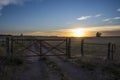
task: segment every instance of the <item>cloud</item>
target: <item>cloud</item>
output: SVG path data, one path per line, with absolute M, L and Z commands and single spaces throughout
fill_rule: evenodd
M 61 30 L 55 31 L 45 31 L 39 32 L 41 31 L 29 32 L 25 32 L 24 35 L 28 35 L 39 36 L 71 36 L 72 35 L 71 32 L 66 29 L 65 28 L 66 31 Z
M 30 1 L 28 0 L 0 0 L 0 10 L 1 10 L 6 6 L 10 4 L 21 4 L 25 2 L 26 1 Z
M 102 16 L 102 14 L 97 14 L 93 16 L 82 16 L 76 19 L 81 21 L 83 20 L 86 20 L 92 17 L 97 17 L 95 18 Z
M 112 19 L 119 20 L 120 18 L 120 17 L 115 17 Z
M 10 5 L 11 4 L 17 5 L 20 4 L 18 5 L 22 4 L 27 1 L 32 1 L 30 0 L 0 0 L 0 15 L 2 15 L 1 10 L 6 6 Z
M 98 15 L 95 15 L 95 17 L 99 17 L 103 15 L 100 14 L 96 14 Z
M 86 30 L 91 31 L 99 31 L 97 30 L 102 31 L 111 31 L 120 30 L 120 25 L 110 25 L 112 26 L 108 25 L 110 26 L 94 26 L 90 28 L 88 27 L 87 26 Z
M 85 20 L 91 18 L 91 16 L 82 16 L 78 18 L 76 19 L 78 20 Z
M 120 11 L 120 8 L 118 8 L 117 11 Z
M 102 21 L 106 22 L 112 22 L 114 20 L 120 20 L 120 17 L 115 17 L 111 18 L 107 18 Z
M 105 19 L 102 21 L 107 22 L 112 20 L 109 18 Z

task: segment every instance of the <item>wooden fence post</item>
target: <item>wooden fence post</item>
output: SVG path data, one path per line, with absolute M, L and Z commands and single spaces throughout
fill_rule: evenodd
M 42 55 L 42 40 L 40 40 L 40 55 Z
M 8 60 L 10 57 L 10 38 L 8 36 L 6 39 L 6 53 Z
M 110 60 L 111 48 L 111 43 L 109 41 L 108 46 L 108 50 L 107 59 Z
M 81 42 L 81 56 L 84 56 L 84 39 L 82 39 Z
M 68 49 L 68 58 L 71 58 L 71 38 L 68 38 L 68 47 L 67 45 Z
M 114 54 L 116 51 L 116 45 L 114 44 L 112 44 L 111 49 L 111 60 L 115 59 L 114 58 Z
M 69 58 L 71 58 L 71 38 L 66 38 L 66 56 Z
M 66 38 L 65 42 L 66 40 L 66 58 L 68 55 L 68 38 Z
M 11 57 L 13 54 L 13 46 L 14 48 L 13 36 L 11 38 L 11 47 L 10 51 L 11 49 L 10 53 L 11 51 Z

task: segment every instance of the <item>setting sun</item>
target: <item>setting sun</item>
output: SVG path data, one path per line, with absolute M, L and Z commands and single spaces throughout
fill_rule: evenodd
M 79 28 L 77 29 L 73 29 L 73 36 L 75 37 L 79 37 L 84 36 L 84 29 Z

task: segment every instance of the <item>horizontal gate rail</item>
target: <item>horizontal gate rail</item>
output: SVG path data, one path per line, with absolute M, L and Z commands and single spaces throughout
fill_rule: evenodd
M 43 56 L 44 55 L 41 55 L 26 55 L 22 56 L 19 57 L 32 57 Z M 66 56 L 63 54 L 54 55 L 50 54 L 52 55 L 45 55 L 44 56 Z
M 67 39 L 11 39 L 14 41 L 65 41 Z

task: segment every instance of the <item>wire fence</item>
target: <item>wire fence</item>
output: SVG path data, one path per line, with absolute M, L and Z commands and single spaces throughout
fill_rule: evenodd
M 70 45 L 70 49 L 69 53 L 71 53 L 70 56 L 75 56 L 86 57 L 86 59 L 90 59 L 88 58 L 93 59 L 94 57 L 94 61 L 95 60 L 99 59 L 104 61 L 107 60 L 112 61 L 110 60 L 114 61 L 112 60 L 119 62 L 120 62 L 120 38 L 108 38 L 110 39 L 106 38 L 87 38 L 89 39 L 83 38 L 85 39 L 81 38 L 68 38 L 70 39 L 69 41 L 71 42 L 69 42 L 71 46 Z M 12 51 L 8 51 L 11 49 L 8 49 L 8 44 L 10 43 L 8 37 L 12 37 L 11 36 L 8 36 L 4 37 L 0 37 L 0 60 L 2 59 L 1 57 L 5 56 L 9 56 L 8 54 Z M 61 50 L 64 50 L 65 45 L 62 45 L 60 46 Z M 53 44 L 55 43 L 50 43 Z
M 113 61 L 120 62 L 120 46 L 119 41 L 116 43 L 115 44 L 112 40 L 110 41 L 111 40 L 99 42 L 99 40 L 100 39 L 96 39 L 93 41 L 91 41 L 91 42 L 85 39 L 80 39 L 78 40 L 73 40 L 72 44 L 73 43 L 71 46 L 72 48 L 72 55 L 75 56 L 79 56 L 83 58 L 83 57 L 87 60 L 91 60 L 89 59 L 93 60 L 98 61 L 96 60 L 103 61 Z M 98 42 L 96 41 L 97 40 L 98 40 Z M 111 39 L 113 39 L 112 37 Z M 119 39 L 118 37 L 117 39 Z

